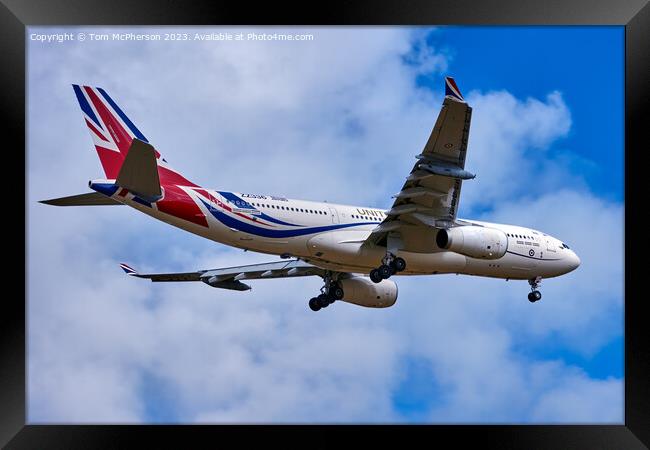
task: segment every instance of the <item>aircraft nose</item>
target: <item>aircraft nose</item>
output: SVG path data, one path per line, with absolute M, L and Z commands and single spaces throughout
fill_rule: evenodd
M 569 271 L 572 271 L 579 267 L 581 263 L 580 259 L 575 252 L 571 251 L 570 252 L 567 259 Z

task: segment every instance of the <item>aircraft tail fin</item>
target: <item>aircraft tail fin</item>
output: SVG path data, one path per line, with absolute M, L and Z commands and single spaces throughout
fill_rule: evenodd
M 107 93 L 104 89 L 88 86 L 72 85 L 77 99 L 83 114 L 86 125 L 92 138 L 99 157 L 107 178 L 115 179 L 134 139 L 138 139 L 143 142 L 148 143 L 147 139 Z M 161 156 L 156 151 L 156 157 Z
M 121 178 L 126 185 L 135 186 L 137 176 L 147 176 L 149 180 L 140 180 L 137 184 L 141 194 L 152 193 L 154 197 L 159 195 L 160 184 L 170 184 L 192 186 L 197 186 L 168 165 L 166 161 L 104 89 L 96 87 L 77 85 L 72 85 L 87 127 L 92 138 L 107 180 L 117 180 L 132 148 L 138 149 L 138 157 L 133 159 L 130 169 L 125 171 Z M 153 173 L 156 166 L 159 179 L 156 186 Z M 131 146 L 135 141 L 139 143 L 135 146 Z

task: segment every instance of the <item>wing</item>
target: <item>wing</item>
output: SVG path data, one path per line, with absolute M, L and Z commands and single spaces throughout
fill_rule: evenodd
M 446 77 L 446 93 L 441 110 L 428 140 L 409 175 L 400 192 L 394 196 L 395 200 L 385 219 L 370 235 L 367 242 L 389 247 L 395 247 L 414 252 L 433 252 L 436 248 L 434 241 L 438 228 L 447 228 L 455 224 L 462 181 L 475 178 L 474 175 L 465 170 L 465 163 L 472 111 L 463 98 L 453 78 Z
M 195 272 L 173 273 L 141 274 L 123 262 L 120 266 L 128 275 L 149 279 L 153 282 L 201 281 L 213 287 L 235 290 L 249 290 L 250 286 L 240 281 L 241 280 L 282 278 L 314 275 L 325 276 L 325 270 L 300 260 L 289 260 L 276 262 L 197 271 Z

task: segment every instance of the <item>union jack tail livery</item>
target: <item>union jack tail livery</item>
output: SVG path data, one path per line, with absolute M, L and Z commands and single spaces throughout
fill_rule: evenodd
M 104 89 L 96 87 L 76 85 L 72 84 L 73 88 L 83 114 L 85 123 L 91 136 L 107 179 L 112 180 L 118 179 L 128 154 L 135 139 L 137 148 L 149 147 L 154 156 L 160 182 L 162 186 L 166 184 L 173 185 L 196 186 L 167 164 L 167 162 L 156 149 L 149 145 L 149 141 Z
M 96 87 L 73 85 L 74 91 L 84 116 L 84 120 L 92 138 L 107 179 L 116 179 L 134 137 L 148 144 L 147 139 L 112 99 L 104 89 Z M 156 152 L 156 157 L 161 156 Z

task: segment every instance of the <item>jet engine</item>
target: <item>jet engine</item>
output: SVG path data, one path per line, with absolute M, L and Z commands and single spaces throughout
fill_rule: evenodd
M 440 248 L 452 251 L 467 256 L 475 258 L 492 260 L 500 258 L 506 254 L 508 242 L 506 234 L 502 231 L 497 229 L 478 226 L 460 226 L 448 229 L 440 229 L 436 237 L 436 243 Z
M 374 283 L 369 279 L 364 277 L 354 276 L 354 277 L 338 280 L 344 292 L 343 301 L 365 307 L 380 308 L 390 307 L 395 303 L 398 295 L 398 289 L 396 283 L 390 280 L 383 280 L 379 283 Z

